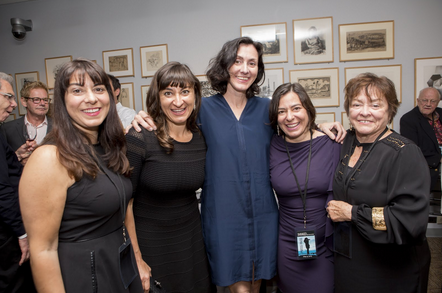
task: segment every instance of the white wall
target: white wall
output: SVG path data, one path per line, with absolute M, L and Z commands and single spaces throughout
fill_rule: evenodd
M 188 64 L 195 74 L 204 74 L 209 60 L 215 55 L 226 41 L 240 36 L 240 26 L 245 25 L 287 22 L 288 48 L 288 63 L 269 64 L 267 68 L 283 67 L 285 82 L 289 81 L 289 70 L 298 69 L 339 67 L 340 93 L 340 107 L 318 108 L 318 112 L 336 112 L 336 120 L 340 121 L 343 108 L 344 67 L 348 67 L 402 64 L 402 104 L 394 121 L 394 128 L 399 131 L 399 120 L 402 115 L 414 107 L 414 58 L 433 57 L 442 57 L 442 38 L 439 31 L 442 26 L 442 0 L 266 0 L 221 0 L 69 0 L 37 0 L 29 2 L 0 5 L 0 71 L 12 74 L 23 72 L 38 71 L 42 81 L 46 80 L 44 58 L 69 55 L 97 60 L 98 64 L 102 65 L 102 51 L 127 48 L 134 48 L 135 77 L 120 78 L 120 82 L 134 82 L 137 111 L 141 109 L 141 86 L 149 84 L 151 80 L 141 78 L 139 47 L 167 43 L 169 51 L 169 61 L 175 60 Z M 395 30 L 395 58 L 390 60 L 339 62 L 338 24 L 380 21 L 394 20 Z M 298 19 L 322 17 L 333 16 L 334 50 L 334 62 L 305 65 L 294 65 L 292 19 Z M 16 41 L 12 36 L 9 20 L 13 17 L 33 20 L 34 30 L 28 33 L 24 42 Z

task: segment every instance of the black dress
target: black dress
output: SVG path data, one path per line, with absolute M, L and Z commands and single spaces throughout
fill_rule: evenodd
M 129 179 L 118 175 L 109 170 L 112 181 L 104 173 L 99 173 L 95 179 L 85 174 L 80 181 L 76 182 L 68 189 L 66 202 L 59 232 L 59 238 L 58 253 L 62 276 L 66 292 L 79 293 L 79 292 L 106 293 L 113 292 L 117 293 L 126 292 L 143 292 L 139 276 L 132 282 L 129 288 L 125 289 L 120 275 L 119 264 L 119 247 L 123 244 L 122 215 L 120 209 L 120 195 L 124 194 L 126 198 L 126 207 L 131 197 L 132 186 Z M 96 149 L 100 154 L 103 150 L 98 146 Z M 105 164 L 101 164 L 107 170 Z M 119 192 L 114 184 L 118 186 Z
M 151 267 L 153 276 L 169 292 L 212 292 L 213 288 L 210 281 L 209 267 L 201 231 L 201 223 L 195 191 L 202 186 L 204 179 L 204 171 L 206 147 L 204 139 L 200 134 L 194 133 L 191 141 L 187 143 L 174 142 L 174 151 L 170 154 L 166 154 L 165 150 L 159 145 L 156 135 L 143 129 L 140 134 L 132 129 L 126 136 L 128 147 L 127 155 L 133 169 L 131 177 L 134 190 L 134 203 L 133 208 L 138 242 L 144 261 Z
M 335 223 L 335 249 L 341 253 L 335 253 L 335 292 L 372 292 L 381 293 L 402 292 L 427 292 L 427 285 L 430 260 L 430 252 L 425 238 L 429 207 L 429 192 L 430 178 L 427 164 L 419 148 L 409 140 L 396 133 L 391 134 L 374 145 L 367 158 L 350 179 L 346 197 L 344 183 L 348 174 L 352 174 L 347 167 L 348 159 L 352 152 L 355 134 L 350 131 L 345 139 L 341 153 L 341 161 L 335 173 L 333 189 L 335 199 L 345 201 L 352 205 L 352 222 Z M 372 225 L 372 207 L 383 207 L 386 231 L 375 230 Z M 370 145 L 365 145 L 361 158 L 369 149 Z M 350 228 L 350 233 L 345 232 L 345 225 Z

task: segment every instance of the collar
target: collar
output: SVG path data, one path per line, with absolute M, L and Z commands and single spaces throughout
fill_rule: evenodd
M 43 121 L 40 125 L 37 125 L 37 129 L 38 128 L 42 127 L 48 124 L 47 117 L 45 114 L 45 119 Z M 24 117 L 24 124 L 26 125 L 31 124 L 27 119 L 27 113 Z

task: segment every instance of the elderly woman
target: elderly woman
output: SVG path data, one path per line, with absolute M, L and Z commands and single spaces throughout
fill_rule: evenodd
M 393 120 L 399 105 L 393 83 L 388 78 L 366 73 L 351 79 L 345 88 L 345 108 L 353 128 L 345 138 L 341 154 L 341 161 L 336 171 L 333 184 L 334 200 L 329 202 L 327 209 L 330 217 L 335 223 L 335 293 L 347 292 L 426 292 L 430 259 L 430 254 L 425 235 L 426 231 L 429 206 L 429 192 L 430 178 L 427 164 L 419 148 L 409 140 L 388 129 L 387 125 Z

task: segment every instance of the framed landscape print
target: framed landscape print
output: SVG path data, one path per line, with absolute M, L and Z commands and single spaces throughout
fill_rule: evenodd
M 287 25 L 284 21 L 283 23 L 276 23 L 257 25 L 253 25 L 241 26 L 241 37 L 247 36 L 251 38 L 255 41 L 261 42 L 264 46 L 264 50 L 263 59 L 264 63 L 269 63 L 288 62 L 287 47 Z
M 20 92 L 24 85 L 29 82 L 39 81 L 39 72 L 37 71 L 33 71 L 35 72 L 17 73 L 15 74 L 16 92 L 18 109 L 19 115 L 25 115 L 26 113 L 26 108 L 21 104 L 20 99 Z
M 144 85 L 142 86 L 141 87 L 142 103 L 142 110 L 146 112 L 147 114 L 146 98 L 147 100 L 147 93 L 150 87 L 150 85 Z
M 217 91 L 213 90 L 209 81 L 208 80 L 206 75 L 196 75 L 197 79 L 200 81 L 201 87 L 202 97 L 209 97 L 218 93 Z
M 72 56 L 62 56 L 64 57 L 60 57 L 46 58 L 45 61 L 46 79 L 47 85 L 49 89 L 54 89 L 55 79 L 58 71 L 64 63 L 72 61 Z
M 314 106 L 317 107 L 338 107 L 340 103 L 339 100 L 339 72 L 338 68 L 326 68 L 324 69 L 291 70 L 289 73 L 291 83 L 296 82 L 300 83 L 306 91 L 311 99 Z
M 263 82 L 260 87 L 260 91 L 259 96 L 261 97 L 265 97 L 272 98 L 272 96 L 277 87 L 284 83 L 284 73 L 283 68 L 273 68 L 269 69 L 265 69 L 265 80 L 263 80 Z
M 383 22 L 357 23 L 351 24 L 343 24 L 339 25 L 339 37 L 340 57 L 340 61 L 372 60 L 377 59 L 394 59 L 394 21 L 385 21 Z
M 121 83 L 121 87 L 120 98 L 119 96 L 120 101 L 123 106 L 128 107 L 135 110 L 134 89 L 134 84 L 131 82 L 127 83 Z
M 417 99 L 421 90 L 427 87 L 433 87 L 437 89 L 442 95 L 442 57 L 433 57 L 429 58 L 416 58 L 415 61 L 415 107 L 417 104 Z
M 327 122 L 335 122 L 335 113 L 333 112 L 328 112 L 324 113 L 316 113 L 316 117 L 315 122 L 317 124 L 321 124 Z
M 167 44 L 158 45 L 141 47 L 140 46 L 140 51 L 141 69 L 143 78 L 154 76 L 154 75 L 157 70 L 168 62 L 168 49 Z
M 333 21 L 332 17 L 322 17 L 324 18 L 301 19 L 293 20 L 294 48 L 294 64 L 312 63 L 334 62 L 333 37 Z
M 114 75 L 116 77 L 127 77 L 134 76 L 133 48 L 129 48 L 127 49 L 111 50 L 102 52 L 103 60 L 103 68 L 106 73 Z
M 401 104 L 402 100 L 402 65 L 389 65 L 387 66 L 379 66 L 359 67 L 345 68 L 345 84 L 347 84 L 349 80 L 353 78 L 362 73 L 370 72 L 375 74 L 378 76 L 384 76 L 390 79 L 395 85 L 396 92 L 398 100 Z

